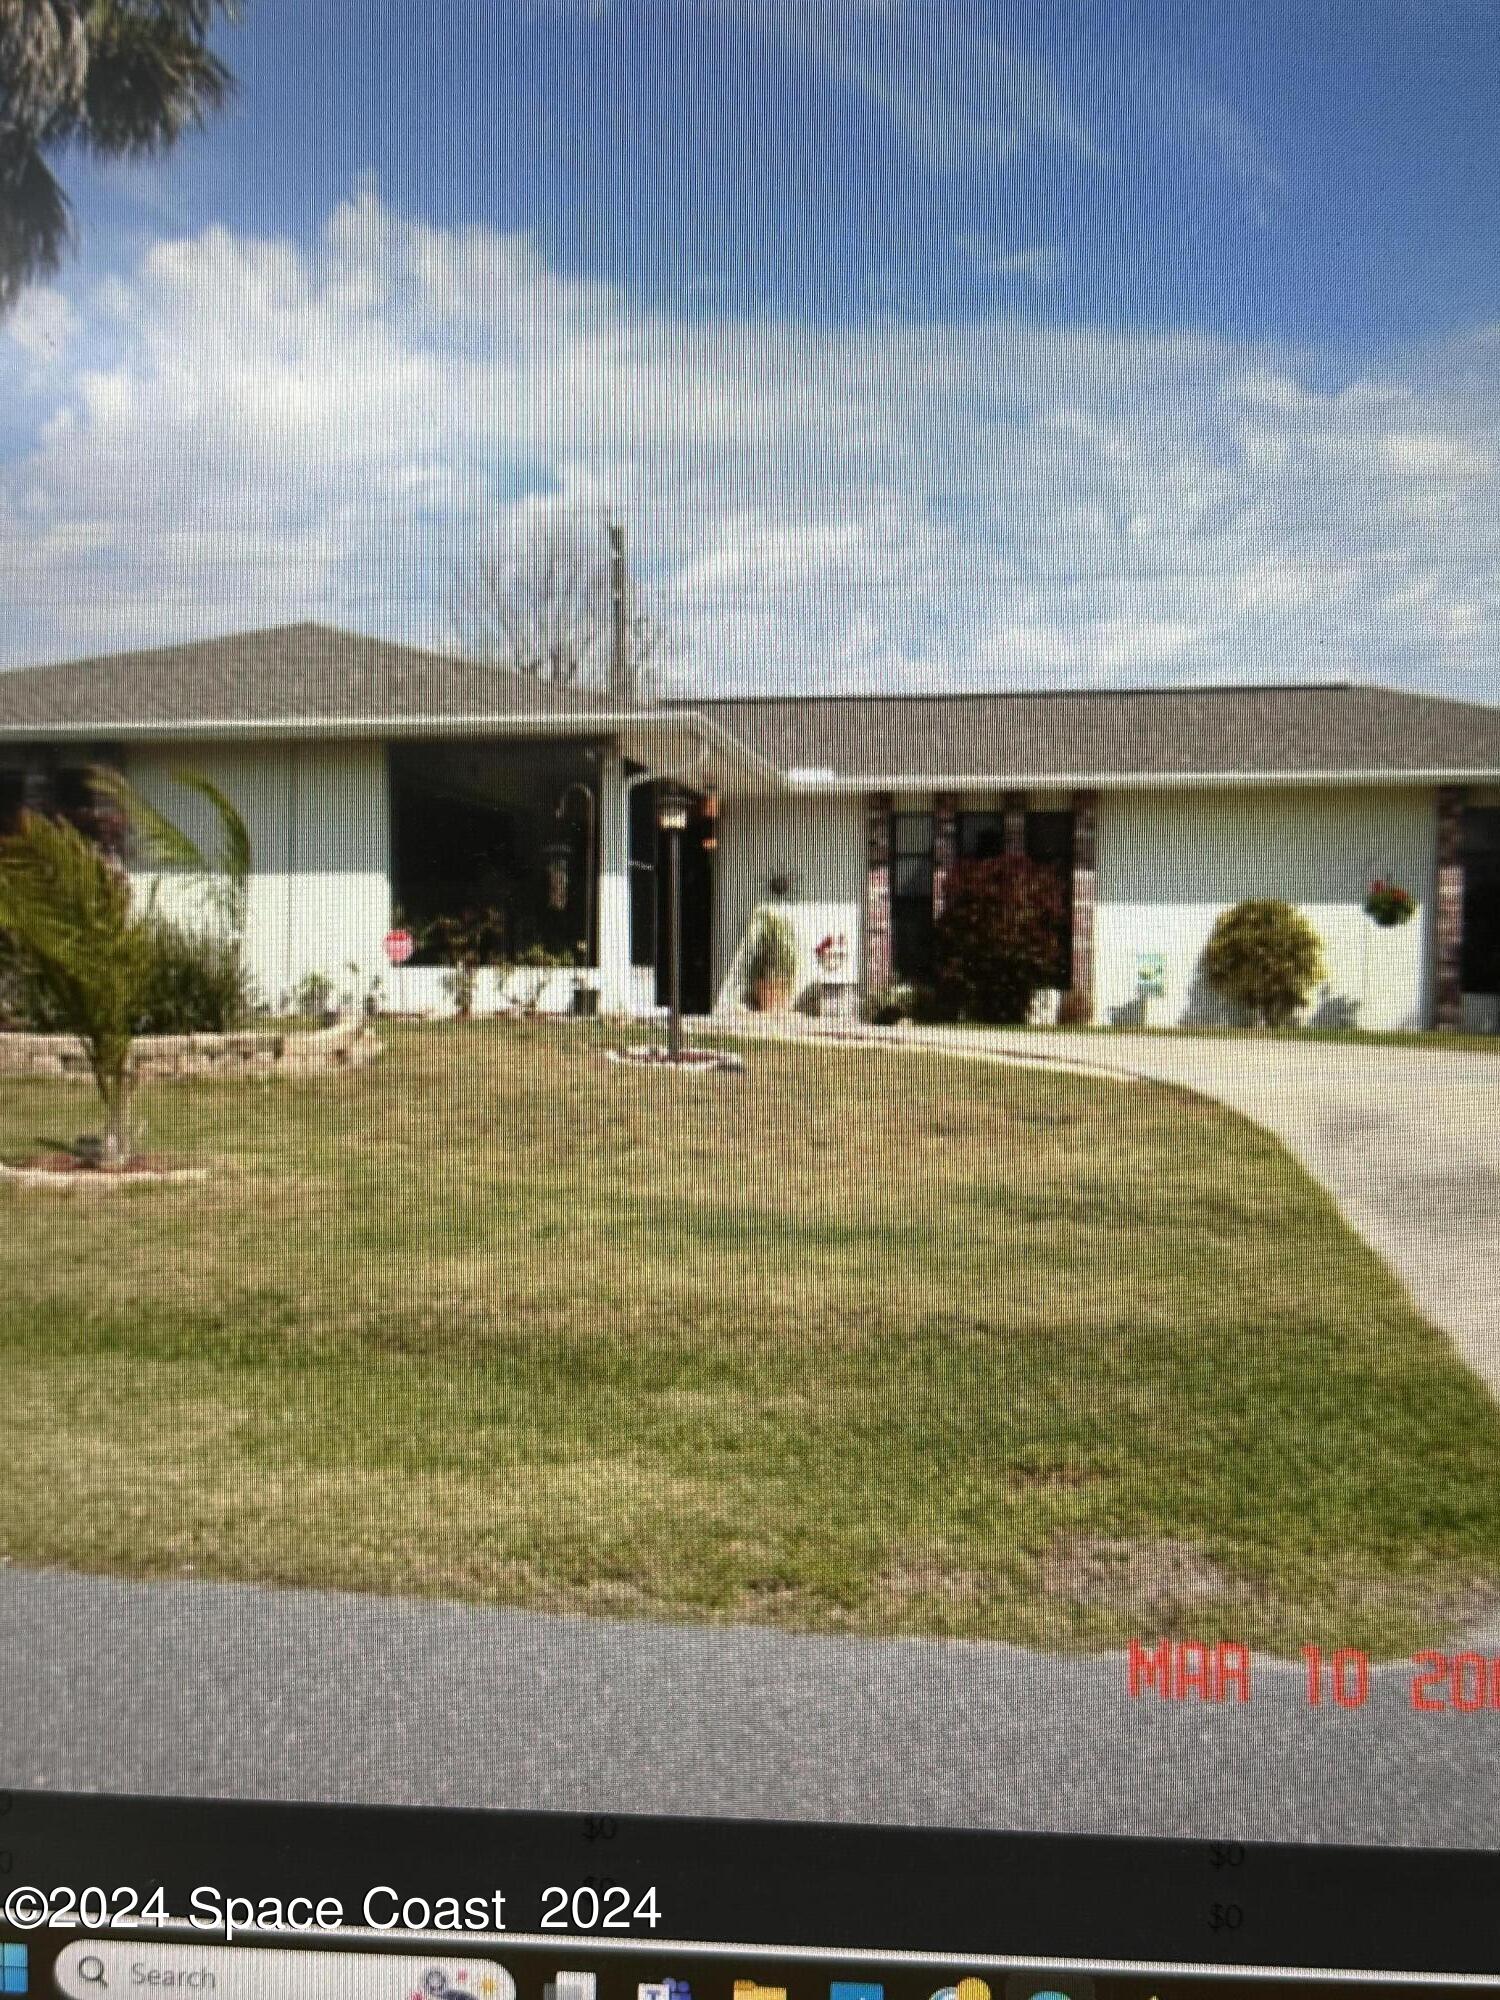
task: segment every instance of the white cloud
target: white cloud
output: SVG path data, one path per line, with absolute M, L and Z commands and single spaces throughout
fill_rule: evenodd
M 882 111 L 931 167 L 949 171 L 979 159 L 1005 159 L 1027 142 L 1045 141 L 1093 162 L 1099 157 L 1094 138 L 1044 65 L 945 0 L 815 0 L 701 0 L 708 12 L 765 32 L 861 94 Z
M 1500 343 L 1473 341 L 1418 354 L 1333 394 L 1307 387 L 1294 356 L 1188 335 L 1147 336 L 1041 327 L 1012 312 L 976 323 L 816 328 L 790 321 L 676 318 L 641 308 L 607 286 L 558 274 L 526 236 L 408 224 L 367 188 L 331 215 L 316 254 L 218 229 L 157 245 L 133 272 L 22 321 L 22 345 L 58 327 L 63 343 L 22 387 L 15 454 L 0 467 L 1 658 L 40 659 L 304 616 L 444 643 L 453 570 L 478 532 L 506 533 L 539 496 L 625 516 L 635 556 L 682 631 L 687 670 L 718 686 L 1072 685 L 1193 678 L 1381 677 L 1500 697 L 1500 474 L 1490 443 L 1500 411 Z
M 1045 66 L 950 0 L 664 0 L 687 22 L 723 23 L 762 35 L 796 58 L 864 97 L 934 170 L 952 171 L 978 161 L 1004 160 L 1029 141 L 1051 143 L 1093 163 L 1100 157 L 1094 135 Z M 619 0 L 530 0 L 530 12 L 543 18 L 604 22 L 620 14 Z
M 1185 137 L 1216 161 L 1237 181 L 1254 220 L 1265 225 L 1287 186 L 1281 168 L 1256 130 L 1241 112 L 1216 94 L 1188 85 L 1182 111 Z
M 965 232 L 956 239 L 958 247 L 971 264 L 987 275 L 1001 279 L 1018 278 L 1040 285 L 1049 284 L 1058 277 L 1065 264 L 1063 253 L 1053 246 L 1030 246 L 1010 248 L 994 242 L 978 232 Z
M 60 358 L 72 340 L 77 329 L 76 317 L 62 292 L 50 287 L 37 287 L 24 294 L 3 327 L 3 334 L 34 362 L 51 362 Z

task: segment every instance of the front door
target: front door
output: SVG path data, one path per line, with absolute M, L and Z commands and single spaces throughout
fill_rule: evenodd
M 712 843 L 718 822 L 706 816 L 699 801 L 680 840 L 682 931 L 681 1002 L 684 1015 L 707 1015 L 713 1008 L 712 965 L 714 850 Z M 668 1004 L 672 940 L 668 875 L 668 836 L 658 833 L 656 900 L 659 917 L 657 932 L 656 995 L 658 1006 Z

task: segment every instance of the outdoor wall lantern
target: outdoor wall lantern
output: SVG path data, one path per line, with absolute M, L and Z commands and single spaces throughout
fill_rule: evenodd
M 658 824 L 663 832 L 674 835 L 681 835 L 687 829 L 692 801 L 691 795 L 671 785 L 662 785 L 658 792 L 657 810 Z
M 670 782 L 664 782 L 657 788 L 656 809 L 658 829 L 666 837 L 668 850 L 668 921 L 670 945 L 668 957 L 668 1057 L 673 1063 L 682 1059 L 681 986 L 682 956 L 681 929 L 681 837 L 687 830 L 694 796 Z

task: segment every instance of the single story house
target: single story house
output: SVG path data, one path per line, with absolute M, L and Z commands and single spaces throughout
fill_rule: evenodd
M 1095 1022 L 1131 1023 L 1151 993 L 1154 1020 L 1188 1024 L 1222 1017 L 1201 976 L 1201 952 L 1217 913 L 1245 896 L 1281 896 L 1304 910 L 1321 938 L 1328 972 L 1311 1017 L 1372 1029 L 1496 1024 L 1500 976 L 1500 708 L 1357 684 L 1022 693 L 676 699 L 648 705 L 553 686 L 471 662 L 308 624 L 0 673 L 0 827 L 25 805 L 88 814 L 90 767 L 107 762 L 189 825 L 199 802 L 170 781 L 184 767 L 212 778 L 238 805 L 254 844 L 246 944 L 259 989 L 276 1006 L 312 974 L 361 991 L 380 979 L 382 1005 L 405 1012 L 445 1005 L 445 919 L 500 910 L 510 949 L 576 950 L 605 1011 L 646 1014 L 661 1005 L 669 948 L 655 788 L 667 779 L 696 800 L 681 850 L 683 998 L 689 1012 L 729 1012 L 743 1004 L 744 962 L 759 910 L 778 908 L 797 936 L 799 988 L 817 991 L 819 940 L 847 940 L 848 977 L 867 992 L 922 975 L 951 869 L 963 857 L 1022 852 L 1057 868 L 1071 916 L 1057 984 L 1085 996 Z M 1410 924 L 1381 931 L 1362 910 L 1374 877 L 1405 885 L 1420 904 Z M 575 976 L 540 974 L 543 1006 L 567 1005 Z M 406 928 L 417 941 L 409 963 L 390 963 L 390 933 Z

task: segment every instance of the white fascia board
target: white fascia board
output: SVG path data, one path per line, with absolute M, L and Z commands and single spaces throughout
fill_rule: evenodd
M 0 726 L 0 744 L 31 742 L 237 742 L 270 743 L 291 740 L 403 740 L 415 738 L 576 737 L 614 736 L 626 731 L 661 742 L 686 739 L 710 748 L 732 763 L 779 781 L 778 769 L 707 718 L 687 715 L 668 717 L 653 711 L 625 710 L 574 716 L 500 715 L 482 714 L 425 718 L 369 716 L 305 716 L 290 720 L 239 719 L 114 722 L 84 720 L 63 724 Z
M 1354 768 L 1324 771 L 1290 770 L 1140 773 L 1070 773 L 1066 772 L 861 775 L 815 780 L 787 780 L 789 789 L 800 795 L 1024 790 L 1209 790 L 1227 787 L 1340 786 L 1424 787 L 1430 785 L 1492 785 L 1500 782 L 1500 766 L 1477 769 L 1426 769 Z
M 170 741 L 220 739 L 273 741 L 289 738 L 393 738 L 440 735 L 596 735 L 642 719 L 636 711 L 625 713 L 603 712 L 585 717 L 468 715 L 425 718 L 399 717 L 302 716 L 295 719 L 209 719 L 125 722 L 82 721 L 65 724 L 0 726 L 0 742 L 27 740 L 150 740 Z

